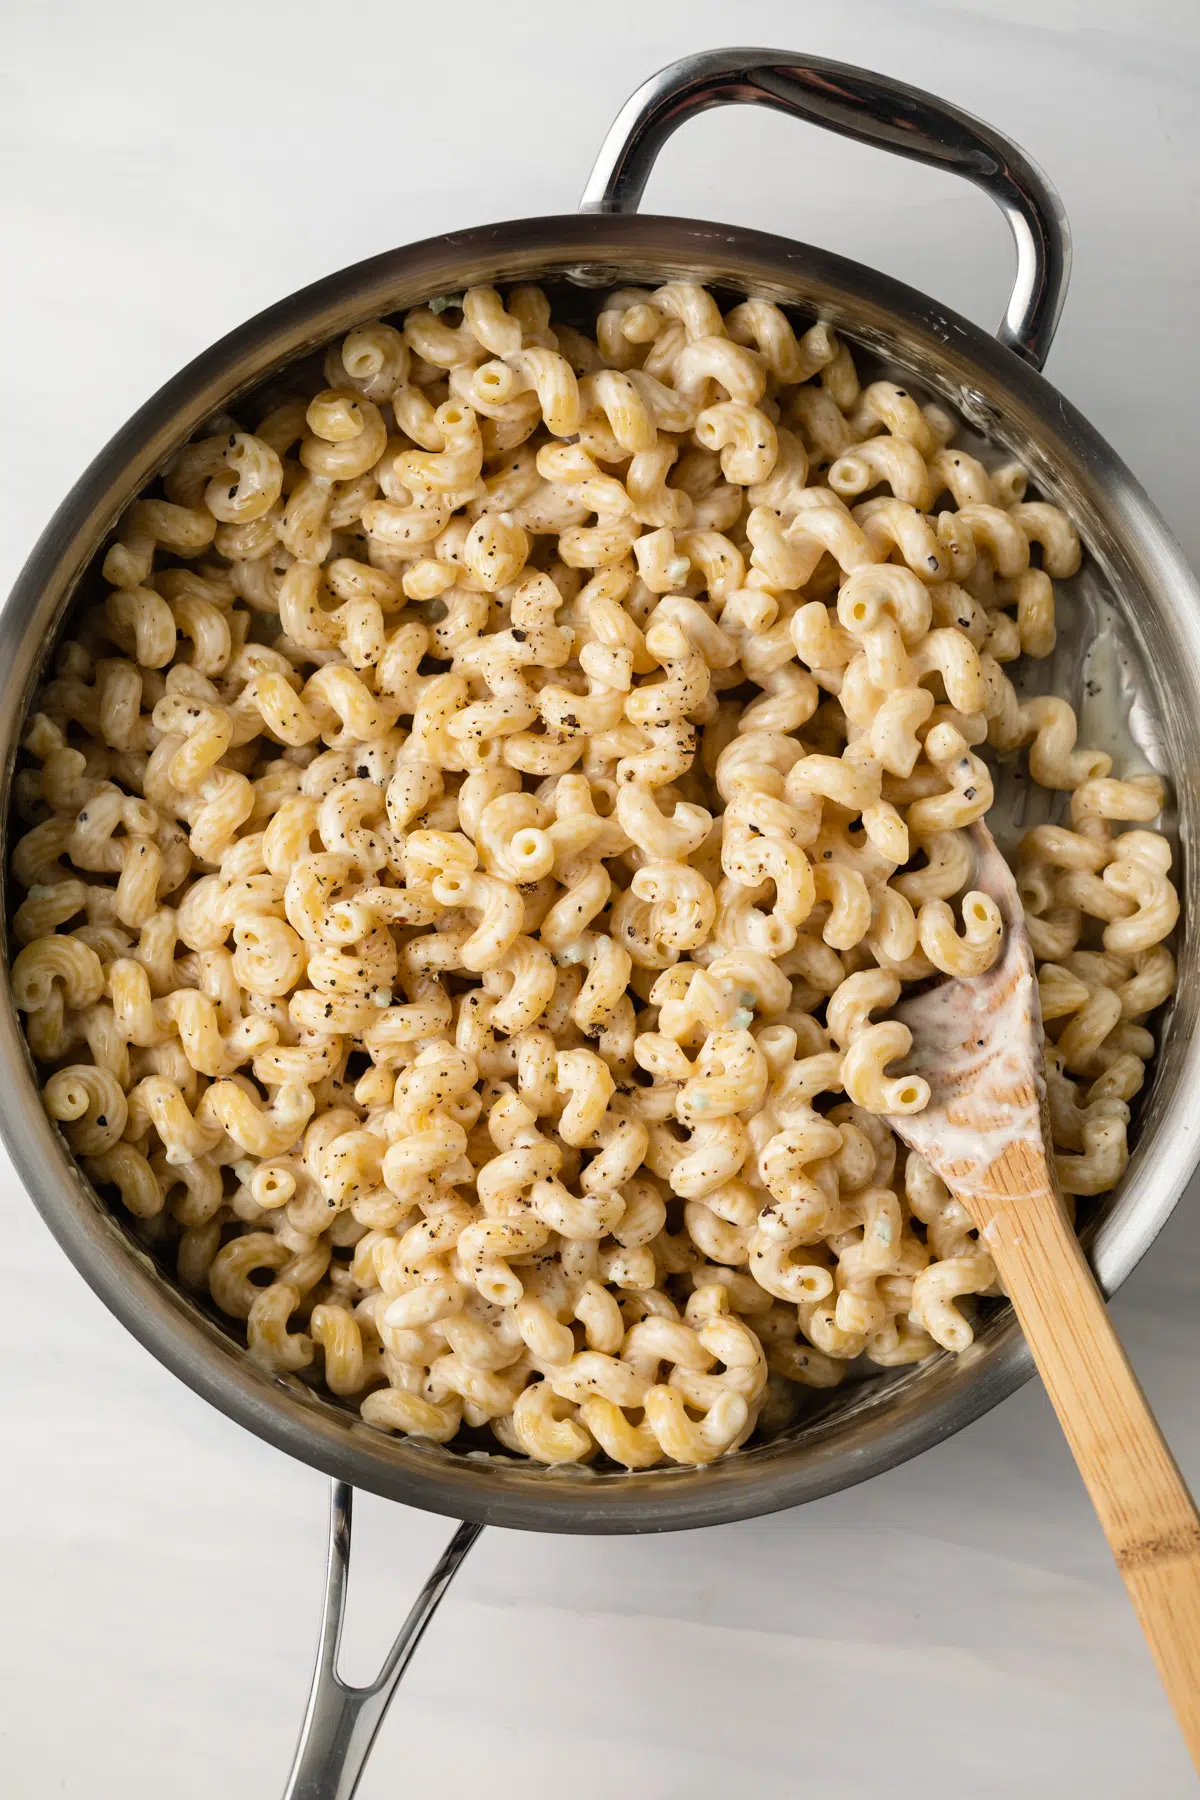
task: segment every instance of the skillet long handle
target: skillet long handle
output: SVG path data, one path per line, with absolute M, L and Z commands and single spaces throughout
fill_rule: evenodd
M 970 1207 L 1010 1297 L 1153 1654 L 1187 1746 L 1200 1771 L 1200 1516 L 1118 1339 L 1101 1294 L 1049 1176 L 1044 1155 L 1018 1142 L 989 1171 L 989 1183 L 1012 1191 L 970 1197 Z
M 387 1708 L 425 1629 L 482 1526 L 461 1524 L 420 1592 L 398 1634 L 376 1681 L 361 1689 L 348 1685 L 336 1672 L 344 1616 L 351 1541 L 353 1489 L 336 1479 L 332 1484 L 326 1587 L 316 1661 L 305 1717 L 283 1800 L 352 1800 Z

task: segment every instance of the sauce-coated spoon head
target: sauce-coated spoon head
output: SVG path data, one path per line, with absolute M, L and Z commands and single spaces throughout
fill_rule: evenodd
M 902 1072 L 923 1077 L 931 1091 L 924 1111 L 888 1117 L 893 1128 L 963 1200 L 994 1187 L 999 1159 L 1015 1144 L 1028 1144 L 1030 1161 L 1045 1164 L 1049 1133 L 1044 1117 L 1045 1090 L 1040 1007 L 1033 957 L 1016 883 L 983 821 L 969 827 L 975 858 L 974 883 L 963 905 L 969 908 L 976 894 L 987 895 L 996 903 L 1004 936 L 1002 952 L 991 968 L 977 976 L 945 978 L 900 1002 L 893 1015 L 911 1030 L 913 1043 Z

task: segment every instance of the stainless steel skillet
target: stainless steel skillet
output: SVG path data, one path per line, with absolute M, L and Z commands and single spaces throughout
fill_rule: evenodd
M 98 549 L 123 508 L 206 417 L 357 323 L 481 281 L 544 280 L 588 306 L 588 290 L 682 277 L 765 297 L 832 322 L 861 354 L 905 374 L 1027 465 L 1041 490 L 1071 511 L 1090 554 L 1071 598 L 1071 620 L 1048 680 L 1077 700 L 1094 640 L 1111 639 L 1130 701 L 1122 726 L 1132 749 L 1170 772 L 1200 764 L 1200 591 L 1161 519 L 1113 451 L 1039 374 L 1061 309 L 1070 261 L 1065 221 L 1051 185 L 1008 139 L 929 95 L 857 69 L 785 52 L 741 49 L 701 53 L 660 72 L 627 103 L 602 149 L 578 214 L 483 226 L 391 252 L 321 281 L 263 313 L 200 357 L 149 401 L 99 456 L 49 524 L 0 617 L 0 719 L 7 795 L 24 710 L 71 597 L 93 579 Z M 289 1795 L 349 1796 L 393 1690 L 428 1618 L 482 1522 L 571 1533 L 667 1530 L 751 1517 L 836 1491 L 918 1453 L 978 1416 L 1028 1378 L 1029 1360 L 1008 1309 L 996 1311 L 963 1358 L 940 1357 L 895 1378 L 840 1390 L 780 1437 L 705 1468 L 628 1473 L 538 1469 L 514 1459 L 386 1438 L 299 1380 L 259 1370 L 230 1331 L 173 1284 L 91 1190 L 45 1115 L 10 998 L 0 1012 L 0 1128 L 23 1180 L 59 1241 L 107 1305 L 159 1359 L 236 1421 L 335 1478 L 328 1589 L 318 1668 Z M 1017 276 L 997 341 L 927 297 L 866 268 L 796 242 L 717 224 L 638 215 L 635 210 L 661 143 L 691 113 L 731 102 L 758 103 L 959 174 L 985 189 L 1007 214 L 1017 248 Z M 1200 947 L 1190 926 L 1180 948 L 1180 980 L 1126 1180 L 1100 1213 L 1089 1248 L 1106 1289 L 1117 1287 L 1154 1239 L 1182 1191 L 1198 1154 L 1189 1107 L 1200 1069 Z M 352 1692 L 335 1677 L 353 1485 L 465 1520 L 422 1595 L 376 1687 Z M 1178 799 L 1185 920 L 1195 912 L 1191 846 L 1200 794 L 1181 780 Z

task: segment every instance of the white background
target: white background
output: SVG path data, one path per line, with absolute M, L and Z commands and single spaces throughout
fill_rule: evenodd
M 1075 282 L 1048 373 L 1132 465 L 1194 557 L 1200 549 L 1197 364 L 1200 18 L 1190 0 L 982 0 L 810 7 L 777 0 L 610 0 L 601 7 L 546 0 L 407 6 L 400 0 L 210 0 L 204 5 L 8 0 L 0 143 L 8 168 L 0 213 L 7 272 L 0 577 L 13 575 L 59 497 L 128 413 L 193 354 L 262 306 L 341 265 L 408 240 L 493 218 L 570 210 L 611 116 L 642 77 L 680 53 L 733 40 L 828 53 L 929 87 L 1007 129 L 1054 175 L 1076 232 Z M 361 1793 L 369 1799 L 434 1790 L 441 1800 L 600 1797 L 897 1800 L 943 1790 L 974 1800 L 1191 1796 L 1196 1788 L 1119 1584 L 1040 1390 L 1033 1388 L 907 1468 L 798 1512 L 719 1530 L 635 1542 L 485 1534 L 434 1625 L 386 1725 Z M 94 1800 L 270 1800 L 285 1775 L 308 1681 L 325 1531 L 326 1482 L 241 1432 L 163 1372 L 105 1313 L 51 1242 L 5 1162 L 0 1168 L 0 1790 L 11 1800 L 66 1794 Z M 668 147 L 647 198 L 650 208 L 739 222 L 805 238 L 896 274 L 986 324 L 998 318 L 1011 264 L 1004 225 L 978 192 L 765 113 L 733 109 L 695 121 Z M 1191 1195 L 1114 1305 L 1126 1343 L 1187 1473 L 1200 1484 L 1198 1223 Z M 448 1532 L 443 1520 L 360 1500 L 348 1668 L 365 1676 Z

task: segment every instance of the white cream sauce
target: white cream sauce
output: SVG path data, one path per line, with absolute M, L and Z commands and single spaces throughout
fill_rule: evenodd
M 1079 744 L 1103 751 L 1112 758 L 1114 774 L 1123 777 L 1155 771 L 1146 749 L 1154 744 L 1158 732 L 1147 704 L 1145 675 L 1113 604 L 1093 593 L 1090 605 L 1096 617 L 1094 634 L 1083 658 L 1081 691 L 1076 708 L 1079 721 Z
M 904 1119 L 903 1134 L 938 1172 L 953 1170 L 953 1187 L 965 1193 L 984 1189 L 986 1172 L 1014 1143 L 1042 1143 L 1041 1113 L 1045 1090 L 1029 1021 L 1038 1019 L 1036 984 L 1028 968 L 1018 975 L 1002 1015 L 987 1004 L 995 984 L 982 977 L 974 981 L 948 981 L 897 1011 L 914 1032 L 913 1049 L 903 1063 L 904 1072 L 923 1075 L 932 1091 L 927 1111 Z
M 894 1128 L 960 1193 L 985 1191 L 987 1170 L 1012 1146 L 1021 1142 L 1042 1146 L 1045 1086 L 1042 1074 L 1040 1003 L 1029 942 L 1020 924 L 1015 935 L 1011 925 L 1022 918 L 1013 876 L 997 850 L 982 851 L 976 842 L 973 884 L 996 899 L 1006 932 L 1003 954 L 992 969 L 977 977 L 946 981 L 900 1004 L 894 1013 L 913 1033 L 913 1047 L 901 1066 L 904 1073 L 919 1074 L 930 1084 L 930 1100 L 924 1112 L 893 1121 Z

